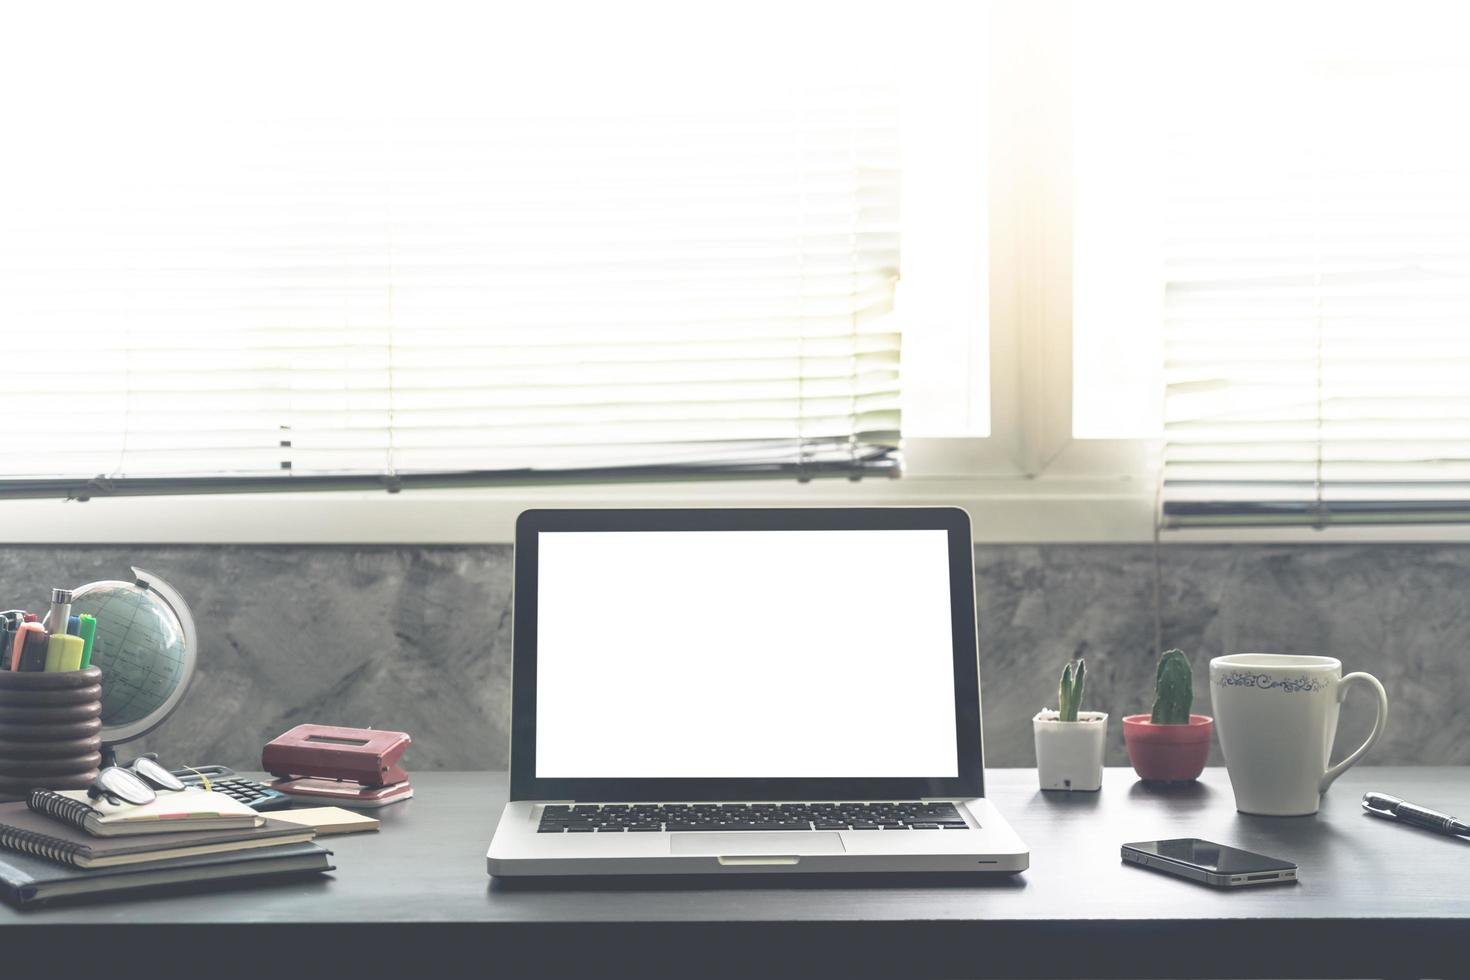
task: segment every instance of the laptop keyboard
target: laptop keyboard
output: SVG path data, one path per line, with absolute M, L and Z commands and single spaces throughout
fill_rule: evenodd
M 543 807 L 538 833 L 716 831 L 911 830 L 966 829 L 969 825 L 951 802 L 904 802 L 836 803 L 616 804 L 553 804 Z

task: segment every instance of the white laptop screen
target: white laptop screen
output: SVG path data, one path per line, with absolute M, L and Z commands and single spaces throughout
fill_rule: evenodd
M 542 778 L 604 778 L 955 777 L 958 771 L 947 531 L 935 529 L 825 530 L 542 532 L 538 533 L 535 776 Z

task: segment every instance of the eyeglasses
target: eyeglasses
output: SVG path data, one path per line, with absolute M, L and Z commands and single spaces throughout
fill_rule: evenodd
M 155 801 L 158 790 L 177 791 L 186 788 L 181 781 L 156 761 L 156 754 L 150 753 L 136 759 L 126 767 L 113 766 L 102 769 L 87 790 L 89 799 L 96 800 L 104 797 L 115 806 L 124 803 L 136 805 L 144 805 Z

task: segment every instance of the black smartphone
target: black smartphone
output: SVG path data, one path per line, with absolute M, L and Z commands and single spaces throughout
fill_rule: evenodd
M 1297 880 L 1297 864 L 1196 838 L 1182 838 L 1123 844 L 1121 851 L 1123 861 L 1216 887 L 1235 887 L 1292 882 Z

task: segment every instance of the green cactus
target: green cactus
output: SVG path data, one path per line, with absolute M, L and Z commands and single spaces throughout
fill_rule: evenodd
M 1076 722 L 1085 684 L 1085 661 L 1079 659 L 1074 663 L 1070 662 L 1063 668 L 1059 690 L 1059 721 Z
M 1158 663 L 1156 677 L 1156 698 L 1152 709 L 1151 722 L 1157 725 L 1188 725 L 1193 700 L 1192 671 L 1185 655 L 1180 649 L 1171 649 L 1162 654 Z

